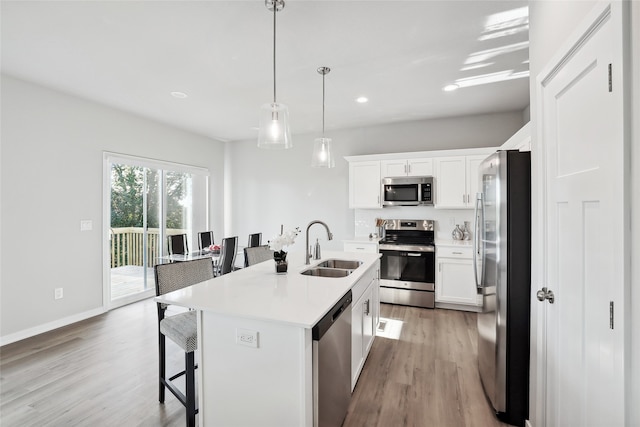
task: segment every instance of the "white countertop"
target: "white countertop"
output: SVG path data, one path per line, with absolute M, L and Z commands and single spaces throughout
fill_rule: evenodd
M 276 274 L 274 262 L 270 260 L 176 291 L 155 298 L 156 301 L 222 314 L 260 320 L 291 324 L 307 328 L 313 327 L 322 317 L 360 278 L 381 256 L 377 253 L 351 253 L 328 251 L 323 251 L 325 256 L 320 260 L 311 260 L 310 267 L 327 259 L 334 258 L 363 261 L 362 265 L 349 276 L 341 278 L 312 277 L 299 273 L 310 266 L 304 265 L 304 252 L 293 252 L 288 254 L 288 272 L 284 274 Z

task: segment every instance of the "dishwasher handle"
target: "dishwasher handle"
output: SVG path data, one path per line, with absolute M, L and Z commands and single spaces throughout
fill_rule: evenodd
M 334 305 L 312 329 L 312 339 L 315 341 L 319 341 L 332 325 L 350 306 L 352 302 L 352 293 L 350 289 L 340 300 L 339 302 Z

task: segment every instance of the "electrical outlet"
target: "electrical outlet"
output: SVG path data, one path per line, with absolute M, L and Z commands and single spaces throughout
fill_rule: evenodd
M 258 348 L 258 331 L 254 331 L 245 329 L 237 328 L 236 331 L 236 342 L 237 344 L 255 348 Z
M 62 299 L 63 297 L 63 288 L 55 288 L 54 293 L 54 299 Z
M 81 220 L 80 223 L 80 230 L 83 231 L 91 231 L 92 229 L 92 220 Z

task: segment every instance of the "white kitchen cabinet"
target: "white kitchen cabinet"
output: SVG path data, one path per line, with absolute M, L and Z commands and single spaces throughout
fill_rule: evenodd
M 415 176 L 433 176 L 433 158 L 417 158 L 415 159 L 385 160 L 381 160 L 381 177 L 392 177 Z
M 344 252 L 355 252 L 374 253 L 378 253 L 378 243 L 375 241 L 344 241 L 343 246 Z
M 349 162 L 349 208 L 381 208 L 380 194 L 381 188 L 380 161 L 364 161 L 360 162 Z
M 445 308 L 454 308 L 471 311 L 477 311 L 481 304 L 481 299 L 477 293 L 473 268 L 472 250 L 471 246 L 453 245 L 455 246 L 445 246 L 437 245 L 437 271 L 435 291 L 435 295 L 436 307 Z
M 481 189 L 479 183 L 479 165 L 487 156 L 481 155 L 483 156 L 466 156 L 466 185 L 468 197 L 467 198 L 467 206 L 471 208 L 475 208 L 476 195 Z
M 351 386 L 352 390 L 354 389 L 374 340 L 379 316 L 378 271 L 380 270 L 375 270 L 370 274 L 363 276 L 360 280 L 352 289 L 352 295 L 353 299 L 352 308 L 352 348 L 351 371 L 352 375 Z
M 435 159 L 436 186 L 435 205 L 436 208 L 474 208 L 475 204 L 475 196 L 478 190 L 478 166 L 487 155 L 476 155 L 472 156 L 439 157 Z

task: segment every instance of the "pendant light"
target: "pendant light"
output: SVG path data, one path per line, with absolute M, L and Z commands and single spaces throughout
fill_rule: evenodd
M 314 142 L 312 158 L 312 167 L 331 168 L 335 166 L 333 157 L 331 151 L 331 138 L 325 138 L 325 77 L 330 71 L 330 67 L 320 67 L 316 71 L 322 75 L 323 82 L 322 89 L 322 137 L 314 139 Z
M 260 113 L 260 119 L 258 141 L 258 147 L 263 148 L 292 148 L 292 142 L 290 133 L 288 108 L 283 104 L 277 103 L 276 98 L 276 14 L 284 8 L 285 4 L 285 0 L 265 0 L 265 5 L 268 10 L 273 12 L 273 102 L 262 105 Z

